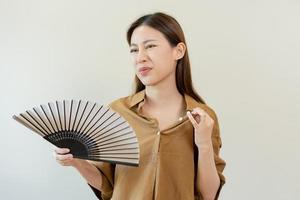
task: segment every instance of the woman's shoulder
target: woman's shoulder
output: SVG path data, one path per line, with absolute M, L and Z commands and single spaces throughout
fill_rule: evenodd
M 109 103 L 109 107 L 112 108 L 112 109 L 117 111 L 121 109 L 129 109 L 134 96 L 135 96 L 133 93 L 132 95 L 124 96 L 116 99 Z
M 200 103 L 202 102 L 197 101 L 193 98 L 191 96 L 185 95 L 186 105 L 187 103 L 187 108 L 188 110 L 192 110 L 194 108 L 198 107 L 202 109 L 214 119 L 218 118 L 217 117 L 216 113 L 213 108 L 209 105 L 205 103 Z
M 201 108 L 209 114 L 213 119 L 217 118 L 217 115 L 214 109 L 209 105 L 201 103 L 199 103 L 200 108 Z

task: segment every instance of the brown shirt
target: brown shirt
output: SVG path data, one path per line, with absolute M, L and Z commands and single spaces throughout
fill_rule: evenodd
M 93 190 L 99 199 L 106 200 L 110 199 L 115 200 L 191 200 L 200 199 L 196 192 L 195 186 L 198 157 L 198 152 L 197 148 L 194 144 L 193 127 L 187 116 L 184 116 L 171 126 L 164 130 L 159 130 L 157 120 L 142 115 L 140 109 L 145 97 L 145 90 L 133 95 L 119 99 L 111 103 L 110 107 L 126 119 L 135 131 L 140 145 L 140 157 L 139 166 L 135 167 L 91 161 L 99 170 L 102 175 L 102 185 L 101 192 L 91 186 Z M 214 157 L 217 169 L 221 182 L 220 190 L 225 181 L 222 172 L 225 166 L 225 162 L 219 157 L 219 151 L 222 145 L 219 133 L 219 128 L 217 118 L 215 112 L 206 105 L 198 102 L 188 95 L 185 95 L 186 110 L 191 110 L 196 107 L 204 109 L 212 118 L 215 122 L 212 135 L 212 139 L 215 156 Z

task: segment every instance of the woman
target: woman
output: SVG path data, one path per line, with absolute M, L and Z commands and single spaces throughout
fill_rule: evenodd
M 218 199 L 220 190 L 225 181 L 222 172 L 226 163 L 218 156 L 221 145 L 218 122 L 215 112 L 210 108 L 194 90 L 192 84 L 189 59 L 183 32 L 177 21 L 170 16 L 163 13 L 154 13 L 142 17 L 133 22 L 127 32 L 127 38 L 135 69 L 135 77 L 136 89 L 133 95 L 121 98 L 111 103 L 110 107 L 122 115 L 131 125 L 135 131 L 140 145 L 140 162 L 139 167 L 131 167 L 106 163 L 73 159 L 68 149 L 58 148 L 55 155 L 58 162 L 62 165 L 75 167 L 86 180 L 99 199 L 128 200 L 189 200 L 200 199 L 209 200 Z

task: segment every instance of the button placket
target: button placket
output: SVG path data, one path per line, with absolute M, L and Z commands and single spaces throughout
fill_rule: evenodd
M 161 138 L 160 135 L 161 137 L 161 131 L 158 129 L 157 128 L 156 135 L 156 140 L 155 144 L 156 142 L 155 147 L 155 153 L 158 154 L 160 146 L 160 142 Z
M 155 131 L 156 137 L 154 149 L 155 154 L 158 155 L 159 150 L 160 146 L 160 140 L 161 132 L 159 128 L 158 120 L 156 118 L 152 118 L 153 121 L 156 129 L 156 133 Z

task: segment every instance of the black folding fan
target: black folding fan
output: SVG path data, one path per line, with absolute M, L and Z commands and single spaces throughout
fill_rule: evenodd
M 61 101 L 57 101 L 54 103 L 47 103 L 47 105 L 41 105 L 18 115 L 19 116 L 14 115 L 13 118 L 28 128 L 42 136 L 45 139 L 56 146 L 62 148 L 69 148 L 72 155 L 76 158 L 122 164 L 127 165 L 138 166 L 139 160 L 139 145 L 135 133 L 127 121 L 116 112 L 102 105 L 96 103 L 92 103 L 88 101 L 65 100 Z

